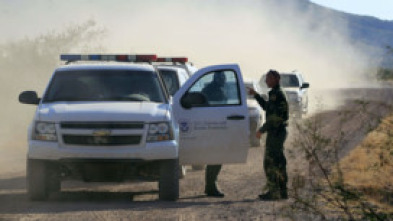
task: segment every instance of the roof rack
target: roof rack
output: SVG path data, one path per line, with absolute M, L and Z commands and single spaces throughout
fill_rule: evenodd
M 158 57 L 156 61 L 154 62 L 159 63 L 165 63 L 163 64 L 158 64 L 158 66 L 178 67 L 180 67 L 186 70 L 189 76 L 190 76 L 196 71 L 194 67 L 193 63 L 188 61 L 188 57 Z M 173 63 L 171 64 L 164 64 L 166 63 Z

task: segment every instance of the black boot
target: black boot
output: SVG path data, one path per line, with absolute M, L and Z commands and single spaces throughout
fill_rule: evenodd
M 265 193 L 258 196 L 260 200 L 267 201 L 280 200 L 281 198 L 281 196 L 279 192 L 275 191 L 269 191 Z
M 289 198 L 288 197 L 287 189 L 282 189 L 284 190 L 280 190 L 280 193 L 281 199 L 285 200 Z
M 224 197 L 224 194 L 221 192 L 219 190 L 216 183 L 218 175 L 221 169 L 221 165 L 207 165 L 206 169 L 205 178 L 205 193 L 207 196 L 216 197 Z
M 217 197 L 221 198 L 225 196 L 217 187 L 215 183 L 213 184 L 215 185 L 205 186 L 205 194 L 208 196 L 213 197 Z

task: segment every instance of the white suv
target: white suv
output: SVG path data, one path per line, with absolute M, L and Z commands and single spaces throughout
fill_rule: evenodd
M 164 81 L 166 88 L 171 96 L 173 96 L 186 81 L 189 77 L 197 71 L 197 68 L 190 63 L 188 63 L 188 57 L 177 57 L 173 58 L 167 57 L 159 57 L 154 65 L 158 70 L 162 77 Z
M 302 115 L 308 113 L 308 93 L 309 83 L 305 82 L 304 78 L 301 73 L 295 71 L 292 72 L 284 72 L 280 73 L 281 78 L 280 83 L 281 86 L 285 92 L 287 96 L 289 107 L 290 114 L 298 118 L 302 118 Z M 265 82 L 266 78 L 266 75 L 263 75 L 259 81 L 259 85 L 264 94 L 268 94 L 268 89 Z
M 257 132 L 264 121 L 264 113 L 262 109 L 258 103 L 255 99 L 253 95 L 248 95 L 247 99 L 247 103 L 249 112 L 250 124 L 250 138 L 249 136 L 250 142 L 250 146 L 253 147 L 259 147 L 260 145 L 260 141 L 261 140 L 256 137 L 256 132 Z M 259 94 L 259 89 L 256 83 L 257 82 L 255 82 L 251 80 L 247 81 L 245 79 L 244 83 L 246 88 L 250 88 L 258 92 Z
M 148 63 L 131 63 L 137 61 L 150 62 L 155 60 L 157 56 L 109 55 L 62 55 L 62 60 L 67 60 L 67 65 L 57 68 L 51 78 L 42 98 L 38 98 L 37 93 L 33 91 L 22 92 L 18 98 L 21 103 L 38 105 L 34 118 L 28 132 L 27 177 L 28 196 L 33 200 L 45 200 L 51 192 L 61 191 L 61 181 L 71 179 L 82 180 L 86 182 L 116 182 L 145 179 L 159 182 L 159 198 L 163 200 L 176 200 L 179 196 L 179 165 L 206 164 L 245 163 L 248 150 L 249 121 L 247 112 L 246 95 L 240 69 L 237 64 L 211 66 L 201 69 L 189 78 L 172 99 L 164 88 L 163 80 L 155 67 Z M 210 101 L 204 96 L 199 87 L 211 81 L 211 76 L 218 72 L 225 74 L 227 78 L 236 83 L 239 96 L 224 102 Z M 81 64 L 73 62 L 81 60 L 88 61 Z

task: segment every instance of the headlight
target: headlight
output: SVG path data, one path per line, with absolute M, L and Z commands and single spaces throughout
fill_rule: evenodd
M 158 132 L 158 128 L 157 124 L 150 124 L 149 127 L 149 134 L 156 134 Z
M 160 122 L 162 123 L 153 123 L 149 124 L 149 126 L 147 138 L 147 142 L 155 142 L 160 141 L 173 140 L 173 134 L 170 126 L 169 123 L 165 122 Z
M 35 124 L 34 130 L 33 137 L 34 140 L 51 141 L 57 141 L 56 128 L 55 124 L 54 123 L 44 122 L 38 122 L 38 120 Z
M 168 133 L 169 129 L 169 127 L 167 123 L 161 123 L 157 125 L 158 131 L 158 133 L 163 134 Z

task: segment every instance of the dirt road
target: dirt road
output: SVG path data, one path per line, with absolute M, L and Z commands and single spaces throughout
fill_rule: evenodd
M 7 219 L 50 220 L 117 220 L 121 219 L 144 220 L 158 219 L 163 220 L 214 220 L 221 219 L 225 220 L 232 219 L 237 220 L 241 219 L 274 220 L 279 213 L 279 208 L 286 202 L 268 203 L 257 201 L 257 195 L 261 193 L 264 180 L 261 163 L 262 155 L 262 148 L 251 149 L 247 165 L 225 165 L 220 177 L 220 186 L 227 195 L 224 199 L 207 198 L 203 195 L 204 171 L 188 172 L 186 179 L 181 180 L 180 200 L 176 202 L 159 202 L 157 194 L 157 183 L 99 184 L 86 184 L 74 182 L 69 182 L 62 186 L 66 190 L 57 195 L 52 195 L 48 202 L 30 202 L 27 198 L 25 188 L 25 174 L 22 172 L 5 176 L 0 179 L 0 218 Z
M 158 201 L 157 183 L 88 184 L 76 182 L 69 182 L 62 184 L 62 193 L 52 195 L 47 202 L 32 202 L 27 199 L 25 187 L 25 151 L 24 142 L 19 143 L 15 142 L 0 150 L 1 167 L 0 176 L 0 220 L 14 219 L 19 220 L 286 220 L 282 216 L 282 208 L 290 204 L 292 200 L 273 202 L 262 202 L 257 199 L 257 195 L 261 193 L 265 180 L 262 167 L 263 148 L 256 148 L 250 149 L 247 164 L 231 165 L 224 166 L 219 178 L 219 183 L 226 197 L 221 199 L 208 198 L 203 195 L 204 179 L 204 171 L 189 171 L 185 179 L 180 181 L 180 199 L 176 202 L 164 202 Z M 382 108 L 377 104 L 393 98 L 393 89 L 352 89 L 347 91 L 337 92 L 340 97 L 361 98 L 370 101 L 370 111 L 383 115 L 387 113 L 387 109 Z M 347 152 L 361 140 L 362 136 L 357 128 L 358 116 L 349 122 L 345 129 L 353 134 L 354 139 L 348 143 Z M 324 126 L 326 130 L 334 132 L 339 120 L 337 110 L 331 110 L 320 114 L 326 117 Z M 290 181 L 294 173 L 295 168 L 306 168 L 300 154 L 296 157 L 288 157 L 288 164 Z M 346 108 L 358 108 L 343 100 Z M 287 143 L 287 153 L 292 150 L 290 138 Z

